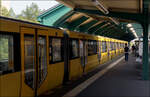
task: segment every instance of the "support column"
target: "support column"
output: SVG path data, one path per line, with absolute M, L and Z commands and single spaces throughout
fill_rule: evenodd
M 150 71 L 149 73 L 150 69 L 148 59 L 149 59 L 148 54 L 148 38 L 149 24 L 149 17 L 148 4 L 145 4 L 144 13 L 144 22 L 142 23 L 143 27 L 143 64 L 142 68 L 143 66 L 142 79 L 145 80 L 149 80 L 150 78 L 150 73 L 149 75 Z
M 148 57 L 148 23 L 146 23 L 145 25 L 144 23 L 143 30 L 143 69 L 142 76 L 143 80 L 148 80 L 149 78 L 149 70 Z

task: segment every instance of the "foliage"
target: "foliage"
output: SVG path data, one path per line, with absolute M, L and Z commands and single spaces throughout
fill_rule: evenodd
M 12 8 L 11 7 L 9 11 L 6 7 L 5 7 L 1 5 L 1 2 L 3 1 L 0 0 L 0 16 L 10 17 L 11 18 L 15 18 L 16 16 L 16 15 Z
M 24 10 L 22 10 L 21 14 L 17 15 L 15 13 L 11 7 L 9 10 L 5 7 L 4 6 L 0 6 L 0 12 L 0 16 L 11 17 L 9 18 L 14 18 L 27 21 L 31 22 L 38 23 L 37 18 L 37 17 L 40 13 L 41 11 L 36 3 L 32 3 L 31 5 L 25 7 L 27 8 Z M 1 5 L 1 0 L 0 1 L 0 5 Z
M 37 4 L 33 3 L 29 6 L 26 6 L 26 9 L 21 12 L 22 13 L 18 15 L 17 18 L 19 19 L 28 21 L 38 23 L 37 18 L 37 17 L 40 13 L 41 11 L 38 6 Z
M 0 36 L 0 45 L 1 43 L 0 50 L 0 61 L 6 59 L 8 59 L 8 39 L 2 38 L 2 36 Z

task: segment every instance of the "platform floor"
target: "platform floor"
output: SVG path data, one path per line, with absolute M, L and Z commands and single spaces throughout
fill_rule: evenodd
M 129 61 L 128 62 L 122 61 L 103 76 L 99 78 L 95 82 L 90 85 L 76 96 L 77 97 L 84 97 L 82 96 L 89 97 L 95 97 L 93 96 L 102 97 L 150 97 L 150 81 L 146 81 L 140 80 L 140 77 L 138 73 L 139 71 L 139 69 L 137 69 L 138 63 L 135 62 L 135 56 L 134 58 L 131 54 L 129 57 Z
M 87 74 L 82 76 L 82 77 L 77 80 L 70 82 L 65 85 L 49 91 L 39 97 L 47 96 L 45 97 L 83 97 L 150 97 L 150 81 L 145 81 L 141 80 L 140 73 L 141 70 L 138 68 L 142 68 L 140 64 L 135 62 L 135 58 L 136 59 L 133 55 L 129 55 L 129 61 L 127 62 L 124 61 L 124 58 L 121 62 L 122 55 L 120 56 L 119 56 L 114 59 L 113 60 L 106 63 Z M 117 64 L 101 76 L 97 78 L 97 79 L 87 86 L 88 87 L 81 85 L 88 82 L 87 81 L 95 76 L 95 75 L 100 74 L 108 67 L 112 64 L 118 62 L 116 61 L 120 62 Z M 80 89 L 82 88 L 77 88 L 81 86 L 85 87 L 87 88 Z M 119 60 L 121 61 L 118 61 Z

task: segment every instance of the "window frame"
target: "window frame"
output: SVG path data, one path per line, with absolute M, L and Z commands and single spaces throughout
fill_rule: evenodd
M 41 83 L 38 82 L 40 86 L 41 84 L 42 86 L 42 84 L 45 80 L 47 78 L 48 72 L 48 65 L 49 63 L 47 54 L 48 52 L 47 45 L 48 41 L 47 40 L 47 36 L 45 35 L 38 35 L 38 38 L 37 39 L 39 39 L 39 37 L 45 37 L 45 40 L 46 44 L 45 42 L 46 50 L 46 62 L 47 68 L 46 69 L 47 71 L 45 76 Z M 39 53 L 38 55 L 38 60 L 39 58 Z M 38 48 L 39 50 L 39 45 Z M 36 40 L 38 41 L 40 40 Z M 39 63 L 39 61 L 37 62 Z M 41 64 L 37 64 L 39 65 Z M 39 67 L 38 66 L 38 68 L 39 68 Z M 38 70 L 38 72 L 39 72 L 39 71 Z
M 88 44 L 88 56 L 94 55 L 97 54 L 97 50 L 98 52 L 97 47 L 97 42 L 99 41 L 96 40 L 87 40 Z M 92 42 L 93 41 L 94 51 L 93 49 L 92 54 L 89 54 L 89 42 Z M 95 49 L 95 47 L 96 47 L 96 48 Z
M 102 41 L 102 53 L 106 53 L 107 51 L 107 41 L 105 40 L 106 41 Z M 105 51 L 103 51 L 103 42 L 105 42 Z
M 20 34 L 19 32 L 14 32 L 0 31 L 0 35 L 12 36 L 13 40 L 13 53 L 12 51 L 13 55 L 13 70 L 5 71 L 0 72 L 0 76 L 6 75 L 12 73 L 21 72 L 21 47 L 20 49 L 21 44 L 20 39 L 21 39 Z
M 69 55 L 69 59 L 73 59 L 80 58 L 80 49 L 79 45 L 80 47 L 79 40 L 78 38 L 69 38 L 69 50 L 70 48 Z M 72 55 L 72 48 L 73 50 L 72 46 L 72 42 L 73 40 L 77 41 L 78 45 L 78 56 L 74 57 L 72 57 L 73 53 Z
M 64 44 L 63 37 L 49 36 L 48 37 L 49 42 L 48 45 L 48 51 L 49 55 L 48 53 L 49 57 L 49 60 L 48 58 L 49 64 L 55 64 L 61 62 L 65 61 L 64 60 L 64 55 L 63 57 L 64 53 L 63 50 L 64 52 L 64 46 L 63 48 Z M 57 61 L 53 61 L 52 58 L 53 60 L 53 54 L 52 50 L 53 52 L 52 44 L 52 40 L 53 38 L 60 39 L 61 39 L 61 60 Z M 50 57 L 51 55 L 51 59 L 50 61 Z M 51 52 L 50 50 L 51 47 Z

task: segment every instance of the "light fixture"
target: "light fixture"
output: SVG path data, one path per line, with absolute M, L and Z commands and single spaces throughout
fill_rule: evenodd
M 132 24 L 127 24 L 127 27 L 132 27 Z
M 93 4 L 101 11 L 105 14 L 109 14 L 109 11 L 97 0 L 92 0 Z
M 131 31 L 135 33 L 135 30 L 133 30 Z
M 131 31 L 135 30 L 133 29 L 135 28 L 130 28 Z

